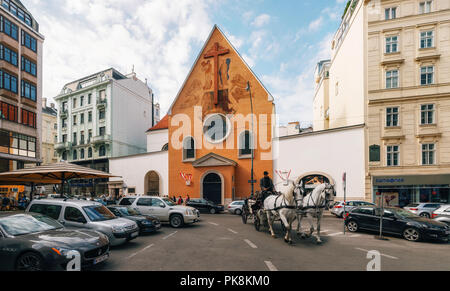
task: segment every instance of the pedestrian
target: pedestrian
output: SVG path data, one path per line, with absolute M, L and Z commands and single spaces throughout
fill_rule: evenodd
M 2 205 L 1 210 L 7 211 L 9 207 L 10 201 L 10 200 L 7 195 L 4 195 L 3 199 L 2 200 Z
M 188 195 L 187 194 L 186 203 L 189 203 L 190 201 L 190 196 Z
M 177 203 L 177 205 L 182 205 L 183 204 L 183 200 L 181 196 L 179 196 Z

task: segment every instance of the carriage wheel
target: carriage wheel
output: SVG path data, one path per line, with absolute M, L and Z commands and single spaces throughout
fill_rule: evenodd
M 261 223 L 259 218 L 258 215 L 255 215 L 254 222 L 255 229 L 258 231 L 260 231 Z
M 245 210 L 242 212 L 242 216 L 241 214 L 243 224 L 246 224 L 247 222 L 248 216 L 246 211 Z

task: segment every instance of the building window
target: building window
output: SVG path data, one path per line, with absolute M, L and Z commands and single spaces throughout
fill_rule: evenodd
M 23 56 L 21 58 L 21 70 L 26 72 L 34 76 L 37 76 L 37 67 L 35 63 L 29 60 Z
M 434 83 L 434 66 L 424 66 L 426 67 L 421 67 L 421 74 L 420 72 L 421 80 L 421 85 L 429 85 Z
M 74 150 L 73 153 L 73 160 L 77 160 L 78 159 L 77 154 L 77 150 Z
M 37 52 L 37 40 L 30 35 L 26 32 L 23 29 L 22 32 L 22 45 L 30 49 L 35 52 Z
M 397 107 L 389 107 L 391 108 L 386 108 L 386 126 L 389 127 L 396 127 L 398 126 L 399 116 L 399 108 Z
M 239 137 L 239 156 L 242 157 L 251 156 L 252 152 L 253 143 L 252 140 L 252 136 L 250 132 L 249 131 L 245 131 L 241 133 Z
M 75 98 L 73 98 L 73 108 L 76 108 L 77 103 L 77 99 Z
M 435 164 L 435 144 L 423 144 L 422 147 L 422 164 L 425 165 L 431 165 Z
M 67 128 L 67 118 L 63 118 L 62 121 L 62 128 Z
M 0 59 L 4 60 L 9 63 L 17 67 L 18 65 L 18 57 L 17 52 L 14 51 L 3 45 L 0 45 Z
M 430 48 L 434 47 L 434 31 L 432 30 L 430 31 L 424 31 L 420 33 L 420 48 Z
M 386 8 L 385 11 L 385 20 L 394 19 L 396 18 L 397 14 L 397 8 L 395 7 L 391 7 L 393 8 Z
M 64 151 L 62 155 L 62 159 L 63 161 L 67 161 L 67 151 Z
M 88 158 L 92 158 L 92 148 L 88 148 Z
M 89 111 L 88 114 L 88 122 L 92 122 L 92 111 Z
M 75 114 L 73 117 L 73 125 L 77 125 L 77 117 Z
M 392 146 L 387 146 L 387 166 L 398 166 L 399 164 L 399 147 L 398 145 L 394 145 Z
M 36 87 L 35 85 L 23 80 L 21 82 L 21 96 L 25 98 L 29 99 L 33 101 L 36 101 Z
M 18 40 L 18 26 L 14 24 L 6 18 L 4 16 L 0 16 L 1 30 L 3 32 L 9 36 L 16 40 Z
M 80 107 L 82 107 L 84 102 L 84 96 L 81 96 L 80 99 Z
M 84 137 L 84 131 L 81 131 L 80 136 L 80 144 L 83 145 L 84 145 L 85 142 Z
M 99 152 L 99 156 L 101 157 L 106 156 L 106 149 L 104 145 L 102 145 L 101 147 L 100 145 Z
M 0 101 L 0 119 L 2 119 L 18 123 L 18 107 L 4 102 Z
M 90 143 L 92 138 L 92 131 L 90 128 L 88 131 L 88 143 Z
M 22 124 L 35 128 L 36 128 L 36 114 L 32 112 L 23 109 L 21 110 Z
M 427 1 L 423 2 L 420 2 L 419 7 L 419 12 L 420 14 L 429 13 L 432 11 L 432 1 Z
M 68 108 L 67 105 L 67 101 L 66 101 L 62 103 L 62 110 L 63 112 L 67 112 Z
M 76 146 L 77 144 L 77 133 L 75 133 L 77 132 L 73 133 L 73 141 L 72 142 L 73 146 Z
M 106 128 L 104 127 L 100 127 L 99 130 L 99 136 L 104 136 L 106 133 Z
M 80 159 L 84 159 L 85 157 L 85 151 L 86 150 L 82 149 L 80 151 Z
M 434 104 L 426 104 L 421 106 L 421 124 L 423 125 L 430 124 L 434 124 Z
M 192 137 L 188 137 L 184 139 L 183 146 L 183 160 L 190 160 L 195 159 L 195 142 L 193 138 Z
M 4 89 L 6 90 L 17 94 L 18 93 L 17 82 L 17 77 L 13 75 L 10 75 L 10 74 L 3 71 L 0 71 L 0 88 Z M 32 100 L 35 101 L 36 101 L 36 99 Z
M 80 116 L 80 124 L 84 124 L 84 113 L 81 113 Z
M 105 119 L 105 110 L 99 110 L 99 120 L 101 120 Z
M 62 135 L 62 141 L 63 143 L 67 142 L 67 134 L 63 134 L 65 135 Z
M 88 94 L 88 104 L 91 104 L 92 94 Z
M 398 36 L 392 36 L 390 37 L 386 37 L 386 53 L 394 53 L 398 52 Z
M 398 88 L 398 70 L 392 70 L 386 72 L 386 89 Z
M 168 151 L 169 150 L 169 146 L 168 143 L 166 144 L 162 147 L 162 151 Z

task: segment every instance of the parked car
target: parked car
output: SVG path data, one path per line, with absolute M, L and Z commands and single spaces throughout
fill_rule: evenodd
M 132 196 L 128 197 L 124 197 L 119 200 L 117 204 L 120 205 L 128 206 L 133 204 L 133 203 L 136 199 L 138 197 Z
M 416 241 L 430 239 L 436 239 L 446 241 L 448 241 L 450 236 L 450 227 L 444 223 L 423 217 L 421 217 L 408 211 L 400 208 L 386 207 L 383 216 L 383 233 L 398 235 L 400 235 L 407 240 L 412 241 Z M 364 206 L 353 209 L 345 219 L 345 224 L 350 232 L 356 232 L 362 229 L 373 231 L 379 231 L 381 209 L 375 206 Z
M 58 221 L 66 227 L 87 228 L 101 232 L 108 236 L 111 246 L 119 245 L 136 238 L 140 232 L 136 222 L 126 219 L 117 217 L 103 205 L 97 202 L 84 200 L 52 199 L 38 200 L 32 201 L 26 210 L 28 212 L 40 213 L 48 216 Z
M 243 214 L 242 213 L 243 206 L 245 202 L 244 200 L 237 200 L 239 201 L 234 201 L 228 205 L 227 209 L 229 213 L 239 215 Z
M 211 201 L 206 199 L 200 198 L 202 199 L 191 199 L 188 203 L 187 201 L 186 205 L 195 208 L 201 212 L 207 212 L 212 214 L 219 213 L 225 210 L 223 205 L 218 205 Z
M 445 204 L 443 205 L 432 213 L 432 218 L 437 221 L 445 223 L 448 225 L 450 225 L 450 204 Z
M 99 264 L 105 261 L 109 258 L 109 241 L 107 236 L 99 232 L 86 229 L 72 229 L 66 228 L 57 221 L 45 215 L 32 213 L 0 213 L 0 270 L 36 271 L 53 270 L 65 270 L 68 262 L 71 261 L 66 256 L 69 251 L 74 250 L 79 252 L 81 256 L 81 268 Z
M 353 209 L 360 206 L 373 206 L 376 204 L 364 201 L 347 201 L 345 206 L 345 210 L 347 214 L 348 213 Z M 343 218 L 344 216 L 344 201 L 340 201 L 335 203 L 333 207 L 331 209 L 331 213 L 333 214 L 337 217 L 339 217 Z
M 181 227 L 185 224 L 195 223 L 199 221 L 200 215 L 199 211 L 193 207 L 187 206 L 176 205 L 173 201 L 167 198 L 163 198 L 155 196 L 141 196 L 134 198 L 131 206 L 138 211 L 144 215 L 149 215 L 157 217 L 160 221 L 164 223 L 168 222 L 172 227 L 177 228 Z
M 417 203 L 413 204 L 409 204 L 403 208 L 407 210 L 422 217 L 431 218 L 433 211 L 437 210 L 441 205 L 441 203 Z
M 132 220 L 136 222 L 140 230 L 140 234 L 149 233 L 155 232 L 161 228 L 160 220 L 156 217 L 152 216 L 145 216 L 141 214 L 138 210 L 136 210 L 129 206 L 125 206 L 115 205 L 113 206 L 111 205 L 106 207 L 117 217 L 121 217 Z

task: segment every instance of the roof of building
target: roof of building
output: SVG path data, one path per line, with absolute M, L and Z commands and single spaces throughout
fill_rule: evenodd
M 148 132 L 159 130 L 166 129 L 168 129 L 168 122 L 169 118 L 167 114 L 161 121 L 147 131 Z
M 57 110 L 55 108 L 49 107 L 45 106 L 47 107 L 43 107 L 42 109 L 42 113 L 45 114 L 56 116 L 57 116 Z

